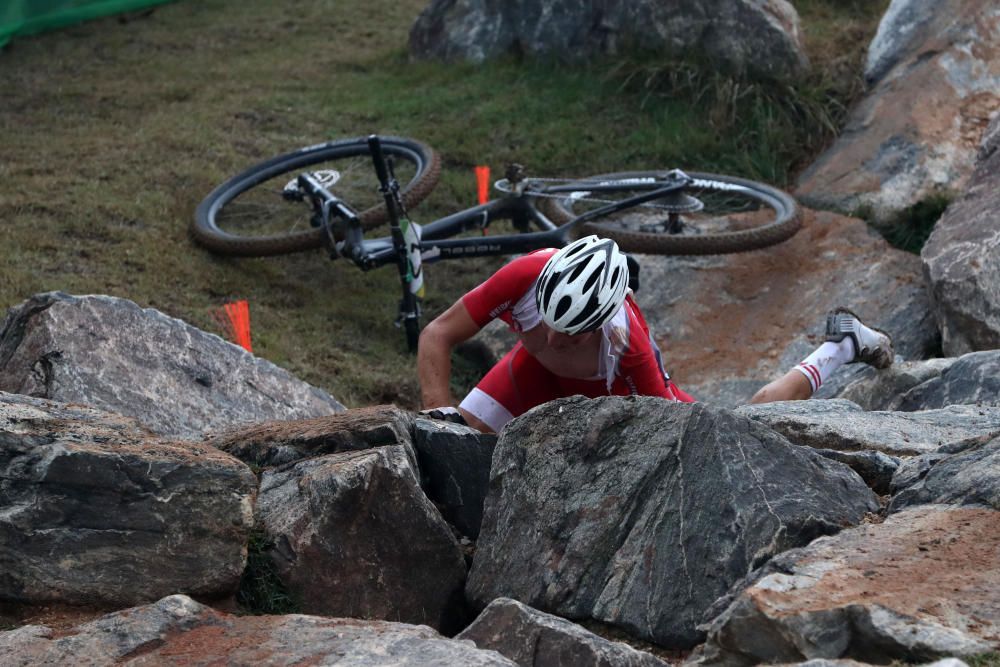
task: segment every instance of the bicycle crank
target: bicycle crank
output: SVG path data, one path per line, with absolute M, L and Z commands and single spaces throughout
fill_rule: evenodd
M 654 222 L 638 225 L 640 231 L 650 233 L 657 233 L 680 234 L 685 230 L 685 226 L 681 218 L 681 214 L 701 211 L 704 207 L 704 203 L 695 197 L 679 191 L 669 194 L 657 200 L 655 207 L 658 211 L 665 211 L 668 218 Z

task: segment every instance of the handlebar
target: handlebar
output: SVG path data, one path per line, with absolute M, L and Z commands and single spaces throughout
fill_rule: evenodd
M 348 204 L 328 190 L 314 178 L 311 173 L 303 173 L 298 178 L 299 189 L 312 199 L 318 200 L 325 209 L 332 211 L 335 215 L 353 223 L 359 223 L 357 214 Z

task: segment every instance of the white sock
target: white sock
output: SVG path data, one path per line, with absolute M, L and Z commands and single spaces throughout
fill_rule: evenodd
M 805 359 L 794 368 L 802 373 L 809 381 L 814 394 L 830 376 L 835 371 L 843 365 L 851 362 L 854 358 L 855 352 L 853 344 L 849 336 L 838 342 L 825 342 Z

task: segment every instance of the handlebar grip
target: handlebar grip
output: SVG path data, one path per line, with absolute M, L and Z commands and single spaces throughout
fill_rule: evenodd
M 385 156 L 383 152 L 380 138 L 375 134 L 368 136 L 368 144 L 378 179 L 383 189 L 388 188 L 389 182 L 389 176 Z

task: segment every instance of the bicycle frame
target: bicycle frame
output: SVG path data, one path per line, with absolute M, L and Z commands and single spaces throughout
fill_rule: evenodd
M 528 188 L 524 193 L 514 193 L 421 225 L 421 257 L 427 264 L 447 259 L 524 253 L 547 247 L 561 247 L 566 244 L 573 229 L 584 222 L 663 197 L 686 186 L 687 180 L 680 179 L 675 183 L 589 211 L 558 227 L 534 206 L 535 197 Z M 320 225 L 331 230 L 329 237 L 339 239 L 334 250 L 336 256 L 351 259 L 360 269 L 369 270 L 398 261 L 392 236 L 366 240 L 356 214 L 331 192 L 313 181 L 304 188 L 322 219 Z M 540 231 L 494 236 L 451 238 L 457 234 L 487 229 L 494 220 L 512 220 L 518 229 L 528 229 L 533 223 Z M 582 189 L 579 184 L 547 188 L 548 193 L 573 193 Z M 602 185 L 587 183 L 586 190 L 601 191 Z M 391 183 L 382 187 L 391 189 Z
M 421 226 L 421 259 L 430 264 L 445 259 L 521 253 L 547 247 L 560 247 L 566 244 L 570 226 L 558 227 L 531 205 L 525 197 L 516 195 L 490 201 L 485 204 L 461 211 Z M 393 261 L 391 242 L 388 238 L 362 240 L 360 255 L 354 260 L 359 267 L 366 270 L 378 267 Z M 525 218 L 543 231 L 493 236 L 486 236 L 485 231 L 494 220 Z M 481 230 L 485 233 L 482 237 L 451 238 L 459 233 Z
M 420 262 L 428 264 L 447 259 L 524 253 L 543 248 L 565 246 L 574 228 L 586 221 L 664 197 L 687 186 L 692 179 L 680 174 L 668 185 L 587 212 L 562 225 L 556 225 L 535 207 L 537 196 L 532 194 L 530 178 L 520 182 L 514 191 L 498 199 L 440 218 L 420 227 Z M 377 135 L 368 138 L 373 163 L 389 213 L 391 236 L 365 240 L 360 221 L 352 208 L 307 173 L 299 176 L 299 185 L 311 202 L 316 219 L 323 230 L 331 256 L 348 258 L 362 270 L 369 270 L 393 263 L 397 264 L 403 289 L 398 323 L 406 323 L 410 350 L 416 350 L 416 324 L 420 307 L 408 287 L 408 249 L 402 235 L 400 223 L 405 214 L 392 166 L 384 157 Z M 616 184 L 572 183 L 546 188 L 546 194 L 597 191 L 620 187 Z M 486 237 L 485 231 L 494 220 L 511 220 L 520 233 Z M 484 235 L 480 237 L 450 238 L 458 234 L 482 229 Z M 528 231 L 534 226 L 539 231 Z

